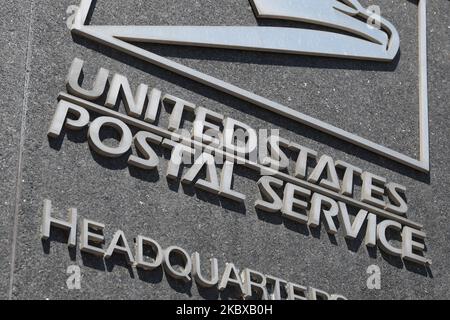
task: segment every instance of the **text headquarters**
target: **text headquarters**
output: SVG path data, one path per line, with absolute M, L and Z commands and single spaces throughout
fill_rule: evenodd
M 344 236 L 349 239 L 355 239 L 362 236 L 366 246 L 379 248 L 388 254 L 422 265 L 431 265 L 431 260 L 424 256 L 426 234 L 422 230 L 422 225 L 407 219 L 408 206 L 405 200 L 405 187 L 350 164 L 316 152 L 306 147 L 280 137 L 277 130 L 255 130 L 246 124 L 213 111 L 160 91 L 143 84 L 133 87 L 123 75 L 111 75 L 108 70 L 100 68 L 90 86 L 80 84 L 84 61 L 74 58 L 67 79 L 67 93 L 61 93 L 48 133 L 50 138 L 57 138 L 65 130 L 78 130 L 87 129 L 87 139 L 92 150 L 102 156 L 116 158 L 129 154 L 128 164 L 144 170 L 157 170 L 160 160 L 155 150 L 161 148 L 170 150 L 171 155 L 167 165 L 166 178 L 171 179 L 180 179 L 182 184 L 190 184 L 214 195 L 245 203 L 245 190 L 235 190 L 232 185 L 235 167 L 240 166 L 256 172 L 260 177 L 257 182 L 260 192 L 259 200 L 254 203 L 255 208 L 313 228 L 323 225 L 329 234 L 337 234 L 337 227 L 342 228 Z M 118 138 L 116 143 L 102 140 L 101 130 L 108 128 L 116 132 Z M 389 237 L 396 232 L 400 240 L 393 243 Z M 126 112 L 119 112 L 116 107 L 121 101 Z M 183 121 L 187 117 L 193 118 L 193 122 Z M 159 121 L 164 116 L 166 121 Z

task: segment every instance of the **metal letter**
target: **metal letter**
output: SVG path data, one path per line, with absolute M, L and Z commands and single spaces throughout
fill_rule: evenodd
M 92 122 L 89 128 L 88 133 L 88 140 L 90 145 L 97 153 L 107 157 L 115 158 L 124 155 L 131 147 L 133 139 L 131 131 L 127 125 L 123 122 L 115 118 L 109 117 L 99 117 Z M 119 144 L 117 147 L 110 147 L 104 144 L 101 140 L 99 135 L 100 131 L 103 126 L 108 126 L 118 131 L 121 136 Z
M 386 183 L 386 179 L 368 172 L 364 172 L 362 175 L 361 199 L 361 201 L 379 207 L 384 208 L 386 204 L 383 198 L 384 192 L 384 187 Z M 375 185 L 374 182 L 383 186 L 381 187 Z M 380 197 L 375 199 L 374 195 Z
M 195 110 L 196 117 L 193 126 L 193 131 L 192 135 L 196 141 L 197 141 L 217 147 L 221 145 L 220 139 L 215 138 L 210 135 L 205 134 L 204 132 L 205 126 L 209 132 L 213 132 L 220 136 L 220 127 L 217 125 L 206 121 L 209 119 L 222 124 L 224 117 L 220 114 L 202 107 L 197 107 Z
M 261 195 L 265 198 L 272 202 L 270 202 L 263 200 L 257 200 L 255 203 L 255 208 L 261 210 L 274 213 L 282 210 L 283 205 L 283 201 L 273 189 L 272 185 L 277 188 L 281 188 L 284 184 L 282 180 L 269 176 L 262 176 L 257 183 L 260 190 Z
M 162 99 L 163 104 L 167 102 L 174 105 L 170 116 L 169 121 L 168 130 L 172 131 L 176 131 L 180 128 L 183 112 L 185 110 L 193 112 L 197 106 L 184 100 L 171 95 L 165 94 Z
M 192 269 L 192 262 L 190 257 L 188 253 L 183 249 L 179 247 L 175 246 L 170 246 L 164 250 L 164 268 L 169 275 L 176 279 L 185 281 L 186 282 L 191 280 L 189 275 Z M 182 270 L 178 271 L 172 265 L 170 261 L 170 257 L 171 253 L 181 256 L 185 264 Z
M 345 169 L 345 171 L 344 176 L 342 180 L 342 184 L 341 193 L 344 195 L 351 196 L 353 195 L 354 177 L 355 176 L 359 176 L 363 173 L 361 169 L 357 167 L 340 160 L 339 160 L 337 161 L 336 162 L 336 167 Z
M 123 231 L 119 230 L 114 234 L 113 239 L 110 244 L 104 255 L 104 257 L 108 259 L 109 258 L 116 252 L 122 254 L 124 254 L 128 264 L 133 265 L 134 263 L 134 258 L 131 251 Z
M 246 198 L 246 196 L 245 195 L 234 190 L 232 190 L 232 184 L 233 176 L 234 162 L 226 161 L 223 165 L 221 173 L 220 186 L 220 193 L 218 193 L 222 196 L 238 202 L 244 202 Z
M 101 223 L 96 222 L 87 219 L 83 219 L 80 237 L 80 251 L 86 252 L 98 256 L 104 256 L 105 252 L 102 248 L 96 246 L 104 243 L 105 239 L 103 234 L 90 232 L 89 230 L 90 228 L 95 230 L 98 232 L 103 232 L 105 225 Z M 97 245 L 95 246 L 89 245 L 91 241 Z
M 257 147 L 257 136 L 256 131 L 249 126 L 241 122 L 231 118 L 226 118 L 223 123 L 224 128 L 223 131 L 224 139 L 223 137 L 224 142 L 223 142 L 227 152 L 234 153 L 244 157 L 248 154 L 254 151 Z M 235 128 L 241 128 L 247 133 L 248 137 L 247 142 L 239 141 L 245 145 L 234 145 L 233 140 L 234 142 Z
M 259 161 L 263 166 L 268 166 L 278 171 L 286 169 L 289 165 L 289 160 L 285 153 L 281 150 L 280 146 L 289 147 L 289 142 L 285 139 L 279 137 L 279 135 L 272 135 L 267 138 L 262 136 L 262 132 L 267 132 L 260 129 L 259 157 Z M 268 155 L 268 150 L 270 150 L 270 155 Z
M 238 287 L 242 295 L 243 295 L 245 291 L 240 277 L 237 269 L 233 263 L 226 263 L 225 271 L 224 272 L 221 280 L 217 288 L 221 291 L 225 289 L 228 285 L 232 285 L 233 286 Z
M 289 183 L 287 183 L 284 190 L 283 205 L 282 211 L 282 215 L 287 218 L 303 224 L 306 224 L 308 221 L 308 216 L 300 213 L 293 210 L 294 207 L 304 210 L 306 210 L 308 206 L 308 203 L 295 197 L 297 195 L 307 198 L 311 197 L 311 191 L 302 187 Z
M 281 283 L 283 283 L 287 284 L 288 283 L 284 280 L 273 276 L 267 275 L 266 274 L 266 279 L 269 284 L 271 284 L 272 290 L 272 291 L 269 295 L 270 299 L 273 300 L 281 300 Z
M 200 256 L 198 252 L 195 252 L 192 256 L 192 275 L 196 282 L 203 287 L 207 287 L 207 288 L 215 286 L 219 280 L 218 260 L 215 258 L 209 259 L 211 264 L 210 275 L 210 279 L 205 279 L 202 274 L 201 271 Z
M 308 160 L 309 158 L 314 159 L 316 159 L 318 155 L 319 154 L 315 151 L 297 144 L 295 143 L 290 143 L 290 144 L 289 148 L 292 150 L 299 151 L 299 153 L 296 162 L 294 176 L 300 179 L 304 179 L 306 177 Z
M 337 229 L 333 220 L 333 217 L 337 216 L 339 209 L 336 201 L 330 198 L 317 193 L 314 193 L 311 199 L 311 205 L 309 217 L 308 222 L 308 226 L 315 227 L 319 226 L 320 222 L 320 217 L 322 211 L 325 218 L 325 228 L 329 234 L 337 234 Z M 329 209 L 322 208 L 326 205 Z
M 341 188 L 339 183 L 339 179 L 336 170 L 335 166 L 334 161 L 331 157 L 327 155 L 323 155 L 318 162 L 316 166 L 311 174 L 308 179 L 309 182 L 315 183 L 319 182 L 319 185 L 334 191 L 339 192 Z M 321 178 L 323 174 L 325 169 L 327 170 L 327 178 Z
M 220 190 L 219 179 L 218 180 L 217 170 L 214 157 L 211 155 L 206 153 L 202 153 L 195 161 L 191 168 L 190 168 L 182 178 L 181 182 L 186 183 L 192 183 L 193 181 L 200 172 L 206 164 L 206 179 L 198 179 L 194 186 L 204 190 L 215 194 L 219 194 Z
M 266 282 L 267 284 L 266 277 L 261 273 L 250 269 L 246 268 L 242 271 L 241 275 L 244 288 L 244 297 L 251 297 L 253 290 L 257 291 L 263 300 L 268 300 L 268 295 L 266 287 Z
M 377 217 L 374 213 L 369 213 L 367 219 L 367 223 L 365 241 L 365 245 L 369 247 L 374 247 L 376 246 L 377 234 Z
M 163 260 L 163 251 L 160 245 L 153 239 L 144 237 L 139 235 L 136 240 L 136 267 L 146 270 L 152 270 L 160 266 Z M 156 252 L 156 256 L 152 262 L 149 262 L 144 259 L 144 247 L 148 245 L 151 246 L 154 251 Z
M 158 114 L 160 106 L 161 95 L 161 91 L 155 88 L 151 90 L 149 97 L 149 101 L 145 115 L 144 120 L 145 121 L 150 123 L 154 123 Z
M 287 287 L 287 291 L 288 295 L 287 299 L 290 300 L 307 300 L 307 288 L 305 287 L 294 283 L 288 282 Z
M 90 119 L 89 114 L 87 110 L 81 107 L 71 103 L 64 101 L 60 101 L 57 105 L 55 114 L 54 115 L 49 129 L 47 134 L 49 137 L 56 138 L 61 134 L 61 131 L 64 125 L 68 128 L 72 130 L 79 130 L 83 128 L 88 125 Z M 74 115 L 79 118 L 75 120 L 67 117 L 69 113 Z
M 144 84 L 139 85 L 136 91 L 135 96 L 133 96 L 128 79 L 124 76 L 119 74 L 115 74 L 112 79 L 105 103 L 105 107 L 113 108 L 116 104 L 119 98 L 119 94 L 122 94 L 123 101 L 126 111 L 129 116 L 136 117 L 140 117 L 143 111 L 145 102 L 147 101 L 148 90 L 148 86 Z
M 146 131 L 140 131 L 135 135 L 134 140 L 135 145 L 137 150 L 143 155 L 143 158 L 134 155 L 130 155 L 128 160 L 128 164 L 136 166 L 142 169 L 153 169 L 157 167 L 159 163 L 159 158 L 155 152 L 148 143 L 148 141 L 159 145 L 162 141 L 161 137 Z
M 339 210 L 339 216 L 340 220 L 344 227 L 344 237 L 352 239 L 356 239 L 368 214 L 368 211 L 360 209 L 352 224 L 350 221 L 350 217 L 347 208 L 346 204 L 342 202 L 338 202 Z
M 402 231 L 402 238 L 403 242 L 402 247 L 402 258 L 422 265 L 431 265 L 431 260 L 427 259 L 420 255 L 413 252 L 413 250 L 420 251 L 418 252 L 423 252 L 425 248 L 424 244 L 420 242 L 413 240 L 413 237 L 417 237 L 419 239 L 423 240 L 426 238 L 426 234 L 424 232 L 405 226 Z
M 316 289 L 312 287 L 309 287 L 308 290 L 308 296 L 310 300 L 330 300 L 330 295 L 326 292 L 322 290 Z
M 51 201 L 45 198 L 43 205 L 42 217 L 41 232 L 41 239 L 47 240 L 50 236 L 50 228 L 53 226 L 64 230 L 69 231 L 68 246 L 73 248 L 76 244 L 77 220 L 77 208 L 70 208 L 68 215 L 69 220 L 68 222 L 57 219 L 51 217 L 52 208 Z
M 402 228 L 401 224 L 395 221 L 389 220 L 385 220 L 378 224 L 377 229 L 377 238 L 379 243 L 379 247 L 384 251 L 389 254 L 396 256 L 401 256 L 402 254 L 402 249 L 400 248 L 396 248 L 390 244 L 388 240 L 386 238 L 386 230 L 389 228 L 393 229 L 397 231 L 401 231 L 403 229 Z
M 109 72 L 107 69 L 101 68 L 98 72 L 95 79 L 92 90 L 88 90 L 81 88 L 79 84 L 80 78 L 83 72 L 83 67 L 84 61 L 80 59 L 75 58 L 72 63 L 66 81 L 66 87 L 68 92 L 74 95 L 87 100 L 95 100 L 99 98 L 103 95 L 108 80 Z
M 408 206 L 405 200 L 400 196 L 399 191 L 404 193 L 406 192 L 406 188 L 405 187 L 401 185 L 396 183 L 391 182 L 386 184 L 387 195 L 389 200 L 386 205 L 385 209 L 388 211 L 401 215 L 405 215 L 406 214 L 408 210 Z
M 184 160 L 185 156 L 188 155 L 189 157 L 194 154 L 194 150 L 180 143 L 177 143 L 173 148 L 171 155 L 170 161 L 169 161 L 166 173 L 166 177 L 169 179 L 177 179 L 180 171 L 180 167 L 182 163 L 186 164 Z M 167 139 L 163 141 L 163 145 L 165 144 L 164 143 Z

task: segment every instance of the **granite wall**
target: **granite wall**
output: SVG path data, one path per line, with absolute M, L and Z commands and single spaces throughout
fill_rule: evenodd
M 81 37 L 73 37 L 66 25 L 67 9 L 74 1 L 27 0 L 15 1 L 3 0 L 1 13 L 0 60 L 1 123 L 0 236 L 0 298 L 23 299 L 137 299 L 228 298 L 225 294 L 172 280 L 160 269 L 146 273 L 129 267 L 120 256 L 104 261 L 82 253 L 78 248 L 68 249 L 64 233 L 56 232 L 49 241 L 41 241 L 39 230 L 43 200 L 49 198 L 61 213 L 75 206 L 80 216 L 106 224 L 105 236 L 109 242 L 116 230 L 122 229 L 130 241 L 139 234 L 155 238 L 162 246 L 177 245 L 191 252 L 198 251 L 204 257 L 218 257 L 220 267 L 229 262 L 333 293 L 340 293 L 351 299 L 431 299 L 450 298 L 450 248 L 448 208 L 450 187 L 448 110 L 450 59 L 450 2 L 445 0 L 428 1 L 428 62 L 431 170 L 429 174 L 421 173 L 215 90 Z M 234 182 L 234 187 L 247 195 L 245 204 L 237 204 L 166 179 L 165 174 L 170 153 L 160 149 L 161 164 L 158 170 L 150 172 L 130 167 L 124 156 L 113 160 L 99 156 L 90 149 L 84 132 L 66 132 L 60 139 L 48 139 L 47 131 L 55 110 L 58 93 L 65 90 L 65 77 L 75 56 L 86 61 L 85 81 L 92 79 L 97 69 L 102 67 L 127 76 L 133 85 L 143 83 L 251 125 L 255 129 L 279 129 L 282 136 L 406 186 L 410 219 L 423 224 L 428 237 L 426 256 L 434 261 L 430 269 L 408 264 L 376 250 L 368 251 L 361 241 L 347 242 L 341 234 L 332 240 L 324 230 L 312 231 L 270 214 L 255 211 L 253 204 L 259 198 L 256 173 L 239 167 Z M 418 127 L 417 0 L 360 1 L 363 5 L 380 4 L 383 15 L 395 24 L 400 34 L 402 51 L 392 63 L 370 62 L 264 53 L 158 45 L 146 45 L 147 49 L 247 89 L 369 139 L 414 157 L 419 156 Z M 180 0 L 138 1 L 98 0 L 90 24 L 257 25 L 248 1 Z M 382 286 L 380 290 L 369 290 L 366 285 L 368 265 L 380 266 Z M 71 265 L 81 266 L 81 290 L 68 290 L 66 269 Z

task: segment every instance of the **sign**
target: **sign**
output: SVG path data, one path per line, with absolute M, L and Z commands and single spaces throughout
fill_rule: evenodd
M 114 254 L 123 255 L 129 265 L 146 271 L 153 270 L 162 266 L 167 275 L 182 282 L 194 282 L 202 288 L 215 288 L 222 291 L 227 288 L 233 288 L 238 298 L 257 298 L 267 300 L 279 300 L 283 299 L 292 300 L 347 300 L 344 296 L 337 294 L 330 294 L 322 290 L 297 284 L 271 275 L 267 275 L 249 268 L 245 268 L 240 272 L 234 263 L 226 263 L 223 273 L 219 275 L 219 264 L 217 258 L 205 259 L 196 251 L 191 255 L 181 247 L 172 245 L 164 249 L 156 240 L 140 235 L 134 238 L 135 242 L 135 251 L 130 246 L 126 236 L 122 230 L 117 230 L 109 244 L 104 249 L 102 245 L 105 241 L 104 232 L 106 228 L 105 224 L 83 218 L 81 224 L 79 248 L 81 252 L 108 259 Z M 52 228 L 61 229 L 69 233 L 68 242 L 69 247 L 75 247 L 77 243 L 78 213 L 76 208 L 69 209 L 69 221 L 62 220 L 52 216 L 52 205 L 50 200 L 46 199 L 43 204 L 42 215 L 41 236 L 44 240 L 48 239 Z M 202 264 L 209 260 L 208 275 L 203 272 Z M 177 258 L 182 261 L 181 267 L 171 261 Z M 154 253 L 153 258 L 147 256 L 148 249 Z
M 246 123 L 222 114 L 144 83 L 131 85 L 126 76 L 100 67 L 90 88 L 83 84 L 85 60 L 75 58 L 70 67 L 66 82 L 66 91 L 59 94 L 56 109 L 47 133 L 50 139 L 57 139 L 67 130 L 84 130 L 89 146 L 94 153 L 107 158 L 125 157 L 128 165 L 147 171 L 159 170 L 163 160 L 158 155 L 161 150 L 170 151 L 165 178 L 201 189 L 213 196 L 241 203 L 247 202 L 246 190 L 237 190 L 233 183 L 237 166 L 257 173 L 258 199 L 252 204 L 255 209 L 313 229 L 323 226 L 330 237 L 336 237 L 339 228 L 346 239 L 364 239 L 365 246 L 378 248 L 389 255 L 426 267 L 432 262 L 424 255 L 426 234 L 421 223 L 409 220 L 405 186 L 341 160 L 280 136 L 278 130 L 256 130 Z M 250 0 L 257 19 L 271 19 L 312 24 L 314 28 L 274 26 L 99 26 L 86 24 L 87 17 L 94 4 L 91 0 L 82 0 L 69 26 L 72 32 L 116 49 L 276 113 L 417 170 L 429 172 L 425 0 L 419 0 L 419 80 L 420 158 L 415 159 L 295 110 L 141 48 L 135 43 L 159 43 L 182 46 L 193 46 L 273 52 L 285 54 L 324 56 L 346 59 L 375 60 L 387 64 L 399 57 L 400 37 L 394 25 L 356 0 L 294 0 L 290 1 Z M 247 268 L 240 272 L 233 263 L 226 263 L 224 273 L 219 275 L 217 258 L 210 259 L 210 278 L 201 274 L 199 253 L 190 254 L 181 247 L 173 246 L 164 249 L 153 239 L 137 235 L 134 253 L 121 229 L 115 232 L 112 242 L 103 248 L 104 236 L 91 230 L 103 231 L 106 225 L 83 218 L 80 234 L 80 251 L 108 259 L 115 253 L 124 255 L 130 265 L 147 270 L 162 266 L 168 275 L 178 280 L 195 282 L 204 287 L 216 287 L 219 291 L 231 286 L 237 287 L 240 297 L 248 298 L 257 292 L 262 299 L 281 299 L 281 287 L 285 288 L 287 299 L 346 299 L 342 296 L 300 285 Z M 68 246 L 75 246 L 78 224 L 76 209 L 71 209 L 68 222 L 52 216 L 50 200 L 44 200 L 41 238 L 49 239 L 51 227 L 69 230 Z M 106 128 L 113 130 L 119 138 L 115 146 L 104 142 L 101 132 Z M 172 267 L 170 259 L 174 254 L 184 262 L 181 269 Z M 144 255 L 144 248 L 149 246 L 157 253 L 150 262 Z M 187 115 L 195 120 L 191 123 L 184 120 Z M 398 240 L 395 244 L 390 240 L 393 233 Z M 115 107 L 123 103 L 124 110 Z M 367 22 L 375 21 L 375 27 Z
M 421 225 L 404 217 L 408 210 L 404 195 L 405 187 L 340 160 L 336 160 L 328 155 L 320 155 L 315 151 L 266 130 L 257 131 L 246 124 L 213 111 L 169 94 L 164 94 L 156 88 L 150 89 L 148 85 L 140 84 L 133 95 L 131 86 L 125 76 L 115 73 L 107 86 L 110 71 L 101 67 L 91 89 L 81 88 L 80 83 L 84 62 L 76 57 L 73 62 L 67 78 L 68 93 L 61 93 L 54 117 L 48 131 L 48 137 L 58 138 L 65 127 L 70 130 L 80 130 L 88 127 L 87 138 L 92 150 L 102 156 L 116 158 L 128 154 L 134 145 L 136 152 L 128 156 L 128 164 L 145 170 L 156 170 L 160 162 L 154 148 L 164 148 L 172 150 L 166 174 L 167 179 L 177 179 L 181 176 L 181 183 L 191 184 L 214 195 L 240 202 L 246 201 L 245 193 L 232 188 L 234 166 L 241 165 L 262 175 L 258 182 L 261 198 L 254 205 L 256 209 L 281 215 L 285 218 L 315 228 L 323 223 L 331 236 L 338 232 L 334 219 L 338 217 L 345 232 L 345 237 L 355 239 L 366 224 L 365 245 L 372 247 L 377 245 L 386 253 L 424 265 L 431 264 L 429 260 L 415 252 L 425 250 L 425 245 L 414 240 L 418 238 L 422 240 L 426 237 Z M 105 144 L 100 137 L 100 130 L 107 127 L 114 129 L 121 138 L 116 147 Z M 401 247 L 396 248 L 387 240 L 386 233 L 388 229 L 401 233 Z M 171 108 L 167 128 L 155 125 L 164 112 L 163 104 Z M 189 113 L 195 117 L 191 128 L 182 127 L 182 117 Z M 362 185 L 360 195 L 353 194 L 356 177 L 361 177 Z M 112 110 L 122 96 L 126 114 Z M 349 208 L 360 210 L 354 221 L 350 221 Z M 287 154 L 288 150 L 297 154 L 295 162 L 291 164 Z M 93 102 L 105 95 L 106 99 L 103 106 Z M 310 159 L 316 162 L 312 170 L 307 170 Z M 90 112 L 100 115 L 92 121 Z M 183 173 L 183 167 L 191 165 L 189 169 Z M 338 168 L 345 173 L 338 177 Z M 206 172 L 206 178 L 201 178 L 202 172 Z M 138 130 L 133 136 L 132 130 Z M 287 170 L 293 167 L 293 173 Z

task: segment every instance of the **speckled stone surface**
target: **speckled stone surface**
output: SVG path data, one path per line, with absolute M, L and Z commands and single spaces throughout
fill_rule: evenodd
M 28 91 L 26 81 L 27 45 L 29 40 L 30 10 L 30 1 L 3 1 L 0 13 L 0 90 L 2 97 L 0 104 L 1 115 L 0 120 L 0 126 L 2 130 L 0 137 L 1 141 L 0 156 L 0 259 L 0 299 L 5 299 L 8 295 L 12 241 L 12 236 L 17 189 L 19 149 L 23 111 L 27 107 L 24 98 Z
M 222 271 L 225 262 L 233 262 L 241 268 L 248 267 L 301 284 L 310 285 L 332 293 L 340 293 L 351 299 L 410 299 L 450 298 L 450 251 L 448 201 L 450 175 L 448 161 L 450 136 L 448 126 L 450 25 L 449 21 L 450 1 L 428 1 L 429 79 L 431 174 L 423 174 L 367 152 L 189 80 L 127 56 L 119 52 L 83 39 L 73 38 L 66 26 L 66 8 L 75 1 L 33 1 L 31 39 L 26 29 L 30 2 L 8 3 L 14 22 L 4 28 L 18 31 L 2 39 L 2 103 L 9 101 L 2 110 L 2 123 L 15 141 L 1 153 L 2 178 L 1 228 L 2 254 L 1 298 L 8 296 L 9 268 L 16 178 L 22 104 L 24 89 L 26 47 L 30 46 L 31 69 L 29 86 L 25 90 L 28 97 L 23 154 L 23 173 L 20 190 L 12 299 L 92 299 L 96 298 L 140 299 L 225 298 L 213 290 L 199 290 L 196 284 L 184 285 L 167 277 L 162 271 L 138 272 L 117 258 L 105 263 L 75 250 L 68 250 L 59 235 L 49 243 L 42 243 L 39 236 L 40 214 L 43 199 L 49 198 L 61 212 L 77 206 L 80 216 L 107 224 L 105 234 L 108 242 L 118 228 L 122 229 L 130 241 L 139 234 L 154 238 L 164 247 L 177 244 L 190 252 L 198 251 L 204 257 L 217 257 Z M 49 141 L 46 132 L 54 112 L 58 93 L 65 90 L 64 81 L 71 62 L 76 56 L 87 62 L 85 73 L 88 78 L 100 67 L 126 75 L 132 84 L 144 83 L 244 122 L 255 128 L 280 129 L 281 136 L 407 186 L 410 219 L 423 224 L 428 235 L 427 254 L 434 262 L 429 270 L 407 265 L 378 251 L 369 254 L 363 244 L 345 242 L 341 229 L 335 241 L 330 239 L 324 230 L 313 233 L 275 216 L 254 211 L 253 204 L 258 198 L 257 175 L 245 169 L 238 169 L 234 187 L 248 196 L 243 206 L 166 181 L 165 174 L 169 154 L 162 152 L 159 173 L 149 173 L 128 167 L 125 158 L 110 160 L 98 156 L 91 151 L 86 140 L 86 132 L 68 133 L 58 141 Z M 234 51 L 149 45 L 155 52 L 258 93 L 352 132 L 413 156 L 418 154 L 417 36 L 417 6 L 415 1 L 381 0 L 360 2 L 364 5 L 379 3 L 383 14 L 397 26 L 402 41 L 400 58 L 391 64 L 373 63 Z M 255 25 L 256 21 L 247 0 L 230 0 L 219 3 L 213 0 L 98 1 L 91 24 L 138 24 Z M 366 268 L 374 263 L 381 267 L 382 290 L 368 290 Z M 80 265 L 82 274 L 81 290 L 68 290 L 66 268 L 71 265 Z M 3 45 L 14 47 L 17 54 L 12 54 Z M 3 63 L 10 54 L 11 63 Z

